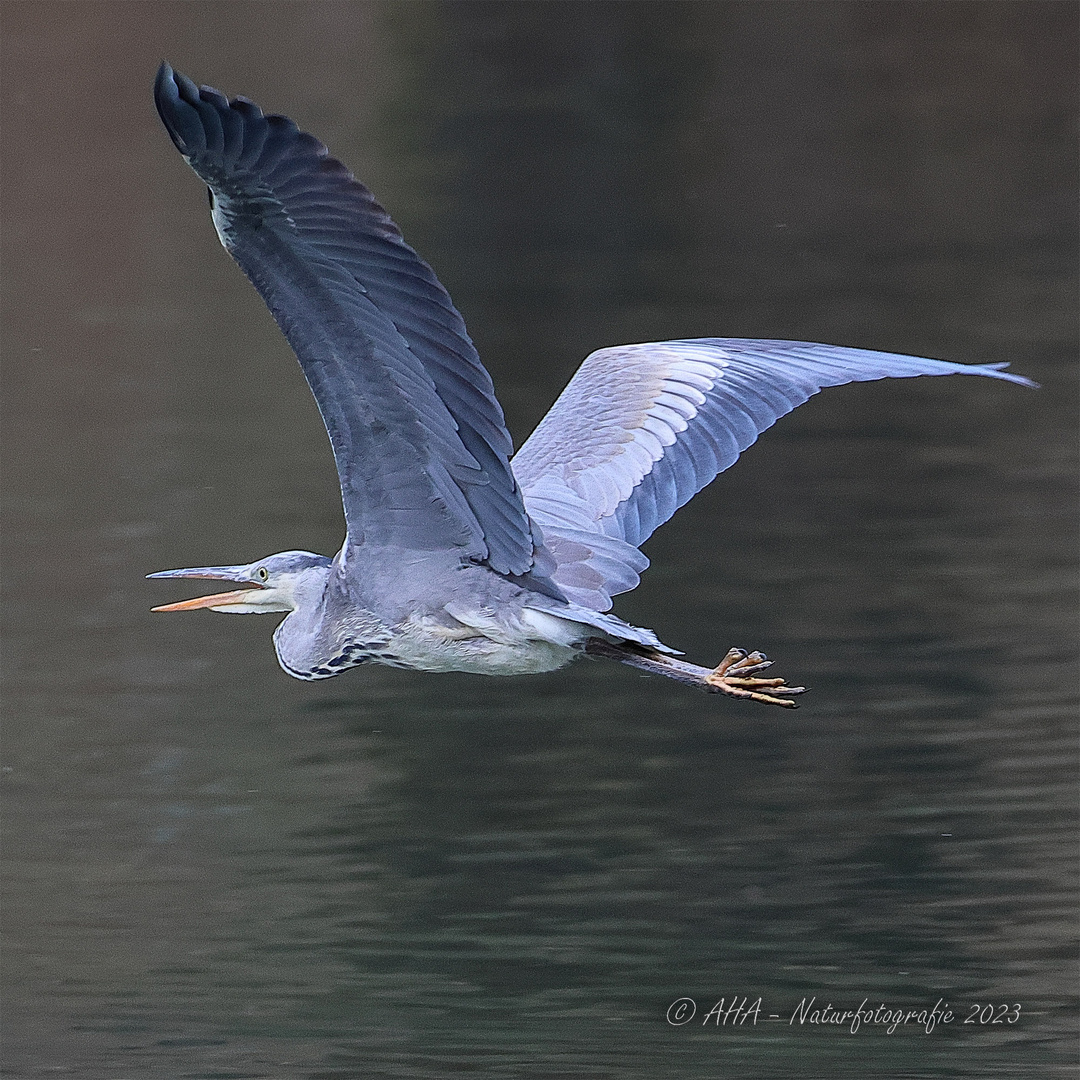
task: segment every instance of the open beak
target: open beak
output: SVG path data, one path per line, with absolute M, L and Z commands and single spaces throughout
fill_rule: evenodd
M 243 582 L 250 587 L 234 591 L 209 595 L 151 608 L 152 612 L 172 612 L 208 608 L 212 609 L 227 608 L 231 605 L 246 603 L 251 592 L 261 590 L 263 586 L 251 581 L 244 569 L 228 567 L 209 567 L 164 571 L 148 575 L 150 579 L 165 578 L 194 578 Z
M 210 595 L 151 608 L 151 612 L 169 612 L 189 610 L 200 608 L 215 608 L 232 604 L 246 602 L 245 598 L 254 590 L 246 589 L 236 591 Z

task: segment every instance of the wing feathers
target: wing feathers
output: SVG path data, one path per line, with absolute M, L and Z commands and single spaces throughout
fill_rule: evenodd
M 592 353 L 512 462 L 530 514 L 543 528 L 548 543 L 560 564 L 553 578 L 570 592 L 587 580 L 590 570 L 604 579 L 604 586 L 588 585 L 589 595 L 616 595 L 640 570 L 613 571 L 610 559 L 624 558 L 698 491 L 734 461 L 767 427 L 824 387 L 888 377 L 957 374 L 982 375 L 1031 386 L 1030 380 L 1002 371 L 1006 365 L 962 365 L 916 357 L 800 342 L 729 339 L 701 339 L 616 347 Z M 571 535 L 563 505 L 570 508 L 575 547 L 559 547 L 559 538 Z M 599 538 L 595 552 L 583 551 L 589 534 Z M 599 550 L 613 538 L 624 542 L 624 548 Z
M 375 537 L 404 546 L 455 546 L 503 574 L 529 575 L 537 547 L 508 460 L 513 449 L 489 377 L 480 362 L 460 316 L 430 268 L 405 243 L 389 216 L 322 144 L 285 117 L 263 114 L 253 102 L 201 87 L 162 64 L 155 87 L 157 108 L 175 145 L 214 193 L 214 221 L 223 242 L 257 287 L 297 354 L 319 405 L 334 448 L 351 538 Z

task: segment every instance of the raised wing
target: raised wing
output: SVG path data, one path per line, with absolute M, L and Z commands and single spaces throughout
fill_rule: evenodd
M 571 600 L 606 612 L 613 596 L 634 587 L 648 561 L 637 549 L 659 525 L 724 470 L 773 423 L 824 387 L 891 377 L 959 374 L 987 376 L 1035 387 L 1029 379 L 1000 370 L 1006 365 L 965 365 L 902 355 L 802 342 L 735 339 L 699 339 L 614 347 L 593 352 L 511 462 L 530 515 L 543 530 L 545 543 L 559 565 L 552 577 Z
M 507 575 L 529 575 L 536 546 L 508 460 L 513 448 L 488 374 L 482 366 L 461 317 L 429 266 L 404 242 L 396 226 L 371 195 L 321 143 L 284 116 L 266 115 L 244 97 L 230 101 L 213 88 L 199 87 L 163 63 L 154 86 L 157 109 L 177 148 L 210 189 L 214 222 L 223 244 L 254 284 L 298 356 L 329 433 L 340 478 L 350 541 L 425 550 L 452 548 Z

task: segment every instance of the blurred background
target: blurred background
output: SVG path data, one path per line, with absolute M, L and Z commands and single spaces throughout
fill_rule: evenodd
M 5 493 L 5 1076 L 320 1077 L 1004 1077 L 1069 1075 L 1075 1059 L 1075 832 L 1076 6 L 1052 2 L 4 3 L 2 15 Z M 298 684 L 277 669 L 269 619 L 150 615 L 150 607 L 188 594 L 142 576 L 166 567 L 247 561 L 284 548 L 336 551 L 343 528 L 329 445 L 298 367 L 255 293 L 218 245 L 201 186 L 176 153 L 152 110 L 151 80 L 163 57 L 189 76 L 294 117 L 366 181 L 447 285 L 467 320 L 520 444 L 588 351 L 609 344 L 697 336 L 797 338 L 977 362 L 1005 362 L 1043 384 L 1039 393 L 983 379 L 908 380 L 828 390 L 784 420 L 646 545 L 654 566 L 616 611 L 707 664 L 736 644 L 769 652 L 787 679 L 814 687 L 796 714 L 708 697 L 614 664 L 585 662 L 550 676 L 499 680 L 362 667 L 328 683 Z M 931 1032 L 789 1024 L 808 998 L 840 1008 L 952 1006 L 956 1020 Z M 762 1021 L 733 1028 L 699 1022 L 718 999 L 762 998 Z M 963 1021 L 988 1004 L 1021 1006 L 1017 1022 Z M 670 1026 L 667 1006 L 684 995 L 699 1004 L 694 1022 Z

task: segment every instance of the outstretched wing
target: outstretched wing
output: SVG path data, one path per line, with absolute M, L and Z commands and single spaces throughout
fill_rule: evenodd
M 571 600 L 606 612 L 611 596 L 633 588 L 648 561 L 637 549 L 672 514 L 724 470 L 773 423 L 824 387 L 891 377 L 960 374 L 988 376 L 1030 386 L 1031 380 L 999 370 L 1006 365 L 965 365 L 908 356 L 802 342 L 734 339 L 700 339 L 613 347 L 593 352 L 511 462 L 530 515 L 543 530 L 546 545 L 560 566 L 552 576 Z
M 198 86 L 163 63 L 154 86 L 157 109 L 177 148 L 210 189 L 214 222 L 223 244 L 254 284 L 298 356 L 329 433 L 340 478 L 350 541 L 428 550 L 452 547 L 504 574 L 527 575 L 533 566 L 535 541 L 508 460 L 513 448 L 488 374 L 482 366 L 461 317 L 429 266 L 404 242 L 396 226 L 372 196 L 320 142 L 283 116 L 267 115 L 244 97 L 230 101 L 213 88 Z

